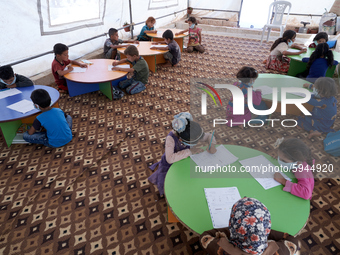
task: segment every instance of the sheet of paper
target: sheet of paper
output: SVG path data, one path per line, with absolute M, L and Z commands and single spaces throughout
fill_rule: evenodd
M 138 47 L 140 45 L 138 44 L 129 43 L 129 44 L 126 45 L 132 45 L 136 47 Z
M 214 229 L 215 228 L 221 228 L 228 227 L 229 223 L 230 214 L 234 203 L 238 201 L 241 197 L 237 188 L 238 187 L 226 187 L 224 188 L 204 188 L 205 194 L 207 201 Z
M 293 53 L 300 52 L 300 50 L 296 49 L 288 49 L 287 52 Z
M 272 94 L 273 89 L 271 88 L 273 87 L 265 86 L 261 86 L 259 87 L 255 87 L 254 90 L 260 89 L 261 90 L 261 94 L 263 95 Z
M 209 152 L 205 151 L 201 153 L 192 155 L 190 156 L 193 161 L 201 168 L 202 172 L 209 171 L 208 167 L 211 166 L 215 166 L 213 167 L 220 166 L 220 167 L 225 166 L 233 163 L 239 159 L 235 156 L 227 149 L 222 145 L 221 145 L 216 148 L 217 152 L 214 154 L 210 154 Z
M 150 49 L 157 47 L 161 48 L 165 48 L 169 46 L 168 45 L 160 44 L 158 45 L 152 45 L 151 44 Z
M 73 70 L 69 73 L 82 73 L 86 72 L 87 68 L 75 67 L 73 67 Z
M 305 97 L 306 97 L 305 93 L 297 92 L 289 92 L 289 94 L 293 94 L 304 98 Z
M 89 64 L 90 65 L 94 63 L 87 60 L 83 59 L 81 61 L 86 64 Z
M 28 112 L 34 109 L 35 109 L 32 101 L 25 99 L 11 105 L 7 106 L 7 108 L 23 113 L 23 114 Z
M 261 155 L 254 157 L 239 161 L 245 168 L 246 169 L 250 169 L 249 173 L 262 185 L 265 190 L 281 185 L 280 183 L 274 180 L 275 168 L 275 166 L 266 158 L 262 155 Z M 285 179 L 291 181 L 291 179 L 281 172 L 281 173 Z
M 0 99 L 1 99 L 11 96 L 22 93 L 21 91 L 15 88 L 10 88 L 12 89 L 5 89 L 0 91 Z
M 118 65 L 115 67 L 126 68 L 130 68 L 130 65 L 126 64 L 122 65 Z M 112 68 L 115 66 L 109 65 L 108 65 L 108 71 L 112 71 Z

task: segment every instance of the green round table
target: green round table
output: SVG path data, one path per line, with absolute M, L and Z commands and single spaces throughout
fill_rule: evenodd
M 245 196 L 255 198 L 265 204 L 271 213 L 272 229 L 279 231 L 286 232 L 292 235 L 296 235 L 305 225 L 308 219 L 310 210 L 310 201 L 302 199 L 284 191 L 282 185 L 266 190 L 248 173 L 222 173 L 218 175 L 207 173 L 200 173 L 199 176 L 194 172 L 196 164 L 189 157 L 173 164 L 170 168 L 166 176 L 164 189 L 167 202 L 174 215 L 188 228 L 197 233 L 201 234 L 205 231 L 212 229 L 213 227 L 204 191 L 204 188 L 237 187 L 241 196 Z M 226 148 L 240 160 L 263 155 L 273 164 L 278 165 L 277 160 L 262 152 L 242 146 L 230 145 L 225 145 Z M 237 161 L 230 165 L 235 166 L 240 170 L 241 164 Z M 285 173 L 296 183 L 293 173 Z
M 255 81 L 253 88 L 256 89 L 261 86 L 275 87 L 278 88 L 277 92 L 278 98 L 277 96 L 278 102 L 276 112 L 281 112 L 281 87 L 298 87 L 303 88 L 303 84 L 309 83 L 302 79 L 286 75 L 274 74 L 259 74 L 258 78 Z M 287 107 L 287 114 L 298 115 L 302 114 L 300 110 L 294 105 L 289 104 L 285 107 Z M 262 98 L 268 107 L 269 109 L 272 104 L 272 94 L 262 95 Z M 300 96 L 288 93 L 287 94 L 287 99 L 297 99 L 301 98 Z M 312 112 L 313 106 L 307 103 L 302 104 L 308 110 Z
M 302 62 L 302 59 L 306 57 L 310 58 L 311 54 L 315 51 L 315 48 L 307 48 L 307 52 L 303 53 L 299 55 L 287 55 L 287 57 L 291 59 L 289 70 L 288 69 L 287 75 L 294 76 L 295 76 L 300 73 L 305 71 L 307 66 L 307 63 Z M 327 77 L 333 77 L 336 66 L 334 64 L 332 67 L 327 69 L 326 76 Z M 339 62 L 340 60 L 340 53 L 333 51 L 334 59 L 335 60 Z

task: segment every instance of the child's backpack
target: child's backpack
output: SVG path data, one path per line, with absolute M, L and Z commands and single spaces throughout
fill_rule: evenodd
M 134 81 L 130 86 L 126 88 L 126 92 L 131 95 L 136 94 L 146 89 L 146 87 L 142 82 L 138 81 Z
M 325 151 L 333 156 L 340 156 L 340 131 L 336 131 L 338 132 L 332 132 L 327 134 L 326 138 L 324 140 L 324 149 Z
M 113 86 L 114 91 L 113 92 L 113 100 L 117 100 L 121 99 L 124 95 L 124 92 L 118 89 L 119 88 L 114 88 Z

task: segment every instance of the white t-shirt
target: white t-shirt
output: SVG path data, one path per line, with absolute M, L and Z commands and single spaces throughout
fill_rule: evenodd
M 287 51 L 289 48 L 287 44 L 288 43 L 282 42 L 278 44 L 270 53 L 270 55 L 282 56 L 282 52 L 285 51 Z

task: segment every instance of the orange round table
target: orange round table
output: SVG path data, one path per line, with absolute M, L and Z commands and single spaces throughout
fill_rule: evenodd
M 139 44 L 137 48 L 139 52 L 139 55 L 143 57 L 146 61 L 148 64 L 150 72 L 151 71 L 156 72 L 156 65 L 161 63 L 165 63 L 165 60 L 163 56 L 164 53 L 168 52 L 168 50 L 154 50 L 149 48 L 152 46 L 152 42 L 146 42 L 140 41 Z M 124 50 L 127 48 L 118 48 L 117 50 L 119 51 L 121 55 L 121 59 L 126 58 L 125 54 L 124 56 Z
M 69 73 L 64 76 L 66 78 L 69 94 L 71 97 L 91 92 L 100 90 L 104 94 L 110 99 L 113 100 L 113 90 L 112 86 L 118 85 L 118 82 L 126 79 L 127 72 L 109 70 L 109 68 L 112 64 L 113 60 L 109 59 L 90 59 L 89 61 L 94 63 L 88 66 L 85 72 L 81 72 Z M 73 65 L 74 68 L 78 66 Z
M 187 33 L 176 35 L 175 34 L 180 32 L 184 30 L 180 29 L 172 28 L 173 29 L 169 29 L 170 30 L 172 31 L 174 35 L 174 39 L 178 44 L 181 50 L 181 52 L 183 51 L 184 39 L 184 37 L 187 37 L 188 35 Z M 164 43 L 164 39 L 162 37 L 163 34 L 167 29 L 160 29 L 156 31 L 158 32 L 156 33 L 148 33 L 146 30 L 145 32 L 148 36 L 152 38 L 152 40 L 156 42 L 157 41 L 163 41 Z

